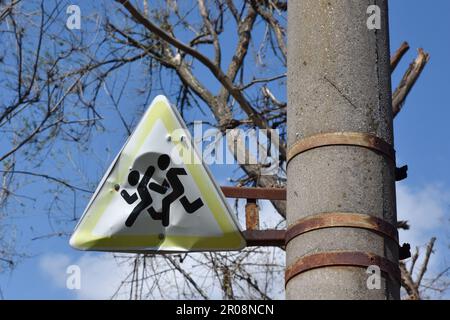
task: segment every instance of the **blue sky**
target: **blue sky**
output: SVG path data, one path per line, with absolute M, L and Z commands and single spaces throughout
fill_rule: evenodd
M 415 58 L 417 48 L 421 47 L 431 55 L 431 59 L 420 79 L 408 98 L 404 109 L 395 120 L 395 144 L 399 165 L 409 164 L 409 179 L 397 184 L 399 219 L 409 220 L 412 228 L 409 232 L 401 232 L 401 241 L 409 241 L 414 246 L 423 246 L 432 235 L 438 238 L 436 255 L 432 259 L 432 271 L 436 271 L 449 262 L 450 174 L 448 164 L 450 157 L 449 130 L 450 111 L 448 98 L 450 66 L 448 59 L 450 55 L 450 43 L 448 35 L 450 28 L 450 0 L 434 0 L 429 4 L 419 0 L 390 0 L 391 39 L 391 51 L 395 51 L 404 40 L 408 41 L 411 48 L 393 76 L 393 87 L 397 84 L 410 62 Z M 104 254 L 78 252 L 69 247 L 67 237 L 52 237 L 47 239 L 31 240 L 35 237 L 50 233 L 53 225 L 46 218 L 45 214 L 33 214 L 31 206 L 15 220 L 17 225 L 18 245 L 30 256 L 23 259 L 14 271 L 0 274 L 0 287 L 5 299 L 49 299 L 106 298 L 126 270 L 126 267 L 117 267 L 110 255 Z M 110 110 L 104 114 L 106 120 L 104 124 L 108 132 L 95 138 L 94 145 L 99 151 L 98 156 L 91 158 L 92 163 L 74 156 L 74 162 L 81 166 L 85 173 L 100 178 L 125 139 L 123 134 L 110 135 L 113 128 L 120 125 L 111 121 L 113 112 Z M 86 277 L 92 280 L 90 285 L 81 293 L 65 289 L 65 268 L 73 262 L 87 267 Z M 224 168 L 214 166 L 213 171 L 218 180 L 225 183 L 230 174 L 230 167 Z M 80 194 L 77 200 L 76 216 L 80 216 L 88 200 L 88 195 Z M 191 120 L 201 116 L 200 112 L 196 111 L 189 114 Z M 30 185 L 27 192 L 36 192 L 40 186 Z M 71 154 L 77 154 L 78 149 L 65 146 Z M 72 221 L 65 228 L 69 233 L 74 225 Z M 83 10 L 83 0 L 78 2 Z

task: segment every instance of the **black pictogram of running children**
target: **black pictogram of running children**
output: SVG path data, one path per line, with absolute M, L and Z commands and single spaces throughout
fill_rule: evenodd
M 155 170 L 155 166 L 149 166 L 139 182 L 140 176 L 139 172 L 134 170 L 129 173 L 128 178 L 128 183 L 132 186 L 137 186 L 137 193 L 129 194 L 126 190 L 122 190 L 120 194 L 127 203 L 131 205 L 138 200 L 138 193 L 141 200 L 134 208 L 128 217 L 125 223 L 126 227 L 131 227 L 134 223 L 141 212 L 145 209 L 152 219 L 157 220 L 161 220 L 164 227 L 169 226 L 170 210 L 170 205 L 181 197 L 180 202 L 187 213 L 192 214 L 203 206 L 203 201 L 199 198 L 191 203 L 184 194 L 184 187 L 178 176 L 187 175 L 185 168 L 177 168 L 173 167 L 167 170 L 171 161 L 169 155 L 163 154 L 158 158 L 158 166 L 160 170 L 167 171 L 166 178 L 161 185 L 154 182 L 150 182 Z M 153 207 L 149 207 L 153 201 L 149 189 L 160 194 L 164 195 L 167 191 L 171 187 L 172 191 L 162 199 L 162 211 L 157 213 Z

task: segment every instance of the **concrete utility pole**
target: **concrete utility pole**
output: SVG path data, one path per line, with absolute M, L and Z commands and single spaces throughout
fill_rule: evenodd
M 288 45 L 288 136 L 290 149 L 288 156 L 287 248 L 286 293 L 287 299 L 399 299 L 398 239 L 396 227 L 395 174 L 395 157 L 393 149 L 393 119 L 391 105 L 390 57 L 387 0 L 302 0 L 289 2 Z M 368 7 L 375 4 L 380 8 L 381 29 L 368 30 Z M 376 270 L 381 270 L 379 278 Z

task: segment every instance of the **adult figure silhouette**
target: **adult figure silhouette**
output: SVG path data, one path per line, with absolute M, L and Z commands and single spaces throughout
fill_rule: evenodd
M 176 168 L 172 167 L 167 171 L 166 178 L 162 185 L 159 185 L 155 183 L 150 183 L 150 189 L 161 194 L 165 194 L 167 191 L 167 185 L 169 185 L 172 189 L 171 193 L 164 197 L 162 201 L 162 212 L 156 212 L 153 207 L 149 207 L 148 211 L 152 218 L 156 220 L 162 220 L 162 225 L 166 227 L 169 225 L 170 213 L 170 205 L 175 201 L 182 196 L 180 202 L 188 214 L 193 213 L 203 206 L 203 201 L 199 198 L 191 203 L 186 196 L 183 196 L 185 190 L 183 185 L 179 178 L 182 175 L 187 175 L 185 168 Z M 158 159 L 158 166 L 160 170 L 165 171 L 169 166 L 171 161 L 169 155 L 163 154 Z

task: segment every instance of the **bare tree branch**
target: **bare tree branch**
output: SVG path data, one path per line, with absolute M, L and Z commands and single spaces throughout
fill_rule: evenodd
M 393 73 L 398 65 L 402 58 L 410 48 L 408 43 L 407 42 L 403 42 L 401 46 L 399 48 L 391 58 L 391 73 Z
M 0 170 L 0 173 L 11 174 L 18 174 L 32 176 L 43 178 L 52 181 L 56 182 L 59 184 L 61 184 L 70 189 L 79 191 L 91 194 L 94 191 L 86 189 L 80 187 L 74 186 L 66 181 L 59 178 L 53 177 L 49 175 L 45 174 L 31 172 L 27 171 L 17 170 L 10 170 L 8 171 Z
M 270 128 L 265 119 L 260 116 L 258 112 L 254 109 L 244 96 L 241 90 L 234 85 L 231 79 L 224 74 L 221 69 L 216 66 L 211 60 L 201 53 L 193 48 L 183 43 L 162 29 L 157 26 L 147 19 L 127 0 L 115 0 L 119 3 L 123 5 L 134 18 L 151 32 L 155 34 L 163 40 L 180 50 L 190 55 L 195 58 L 208 68 L 220 83 L 225 87 L 229 94 L 234 97 L 241 107 L 242 109 L 253 121 L 256 126 L 262 129 L 270 129 Z M 281 160 L 286 160 L 286 150 L 284 145 L 280 143 L 279 147 Z
M 434 236 L 430 241 L 427 247 L 425 255 L 424 261 L 421 268 L 416 282 L 418 288 L 421 285 L 423 278 L 428 266 L 430 257 L 433 252 L 433 249 L 436 239 Z
M 423 71 L 430 58 L 429 54 L 426 53 L 420 48 L 418 56 L 405 73 L 402 80 L 400 84 L 393 94 L 393 112 L 395 116 L 400 112 L 406 99 L 406 98 Z

